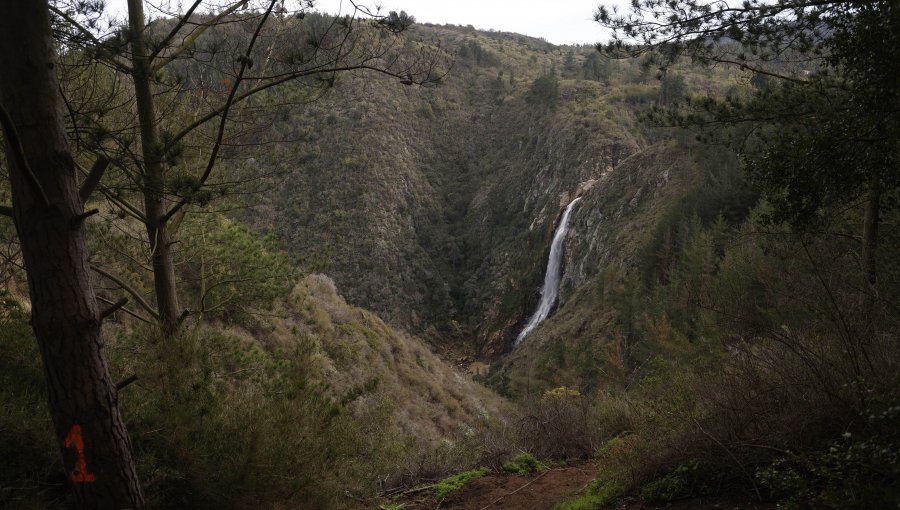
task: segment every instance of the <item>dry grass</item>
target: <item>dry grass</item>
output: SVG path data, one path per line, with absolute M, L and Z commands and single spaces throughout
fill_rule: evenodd
M 277 317 L 271 320 L 272 329 L 269 333 L 254 336 L 270 350 L 302 348 L 307 352 L 308 371 L 313 379 L 327 385 L 328 393 L 347 407 L 360 424 L 362 437 L 382 444 L 371 444 L 371 451 L 379 450 L 384 457 L 373 476 L 383 486 L 438 476 L 474 465 L 484 456 L 484 449 L 479 438 L 486 431 L 505 421 L 512 407 L 493 393 L 439 358 L 418 338 L 393 329 L 372 313 L 347 304 L 327 276 L 316 274 L 305 277 L 276 308 Z

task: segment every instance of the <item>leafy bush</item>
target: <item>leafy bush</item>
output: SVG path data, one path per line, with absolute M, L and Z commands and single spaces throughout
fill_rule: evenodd
M 511 473 L 526 474 L 538 472 L 546 470 L 546 467 L 537 460 L 534 456 L 529 453 L 521 453 L 508 462 L 504 463 L 502 467 L 504 471 Z
M 900 405 L 892 405 L 879 412 L 873 412 L 868 417 L 867 430 L 862 434 L 844 433 L 841 439 L 831 444 L 826 450 L 803 456 L 787 457 L 776 460 L 772 465 L 758 472 L 758 477 L 775 495 L 783 500 L 781 504 L 786 508 L 818 508 L 849 509 L 900 508 L 900 487 L 896 484 L 900 477 Z
M 666 503 L 710 492 L 706 483 L 711 477 L 706 473 L 702 473 L 699 461 L 691 460 L 680 465 L 663 477 L 645 484 L 640 493 L 641 499 L 648 503 Z

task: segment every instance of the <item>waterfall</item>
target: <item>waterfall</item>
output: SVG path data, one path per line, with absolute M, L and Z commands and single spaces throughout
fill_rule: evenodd
M 513 347 L 517 347 L 524 338 L 543 321 L 549 316 L 553 306 L 557 301 L 562 274 L 562 259 L 563 245 L 568 228 L 568 223 L 573 206 L 579 201 L 580 197 L 572 201 L 565 209 L 552 240 L 548 263 L 542 288 L 540 301 L 537 309 L 528 321 L 526 325 L 516 338 Z

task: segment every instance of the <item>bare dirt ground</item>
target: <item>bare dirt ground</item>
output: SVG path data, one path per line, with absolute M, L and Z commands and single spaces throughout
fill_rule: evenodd
M 402 500 L 404 510 L 495 510 L 501 509 L 516 510 L 529 510 L 552 509 L 554 505 L 570 497 L 585 487 L 597 474 L 597 467 L 592 462 L 579 465 L 553 468 L 542 473 L 524 475 L 502 474 L 492 474 L 472 480 L 461 489 L 451 494 L 443 501 L 427 498 Z
M 557 504 L 577 494 L 597 475 L 598 467 L 592 462 L 577 465 L 553 468 L 542 473 L 524 475 L 504 474 L 492 474 L 472 480 L 461 489 L 451 494 L 445 500 L 438 500 L 426 494 L 411 495 L 398 501 L 404 510 L 550 510 Z M 653 506 L 635 502 L 627 502 L 606 508 L 610 510 L 655 510 L 660 509 L 683 510 L 773 510 L 775 505 L 750 502 L 737 502 L 720 498 L 694 499 L 670 503 L 664 506 Z

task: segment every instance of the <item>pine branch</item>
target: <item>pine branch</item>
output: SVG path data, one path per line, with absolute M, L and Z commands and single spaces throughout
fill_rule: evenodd
M 205 169 L 199 181 L 200 186 L 205 185 L 215 165 L 222 143 L 229 114 L 239 87 L 248 68 L 252 66 L 251 53 L 266 22 L 278 0 L 271 0 L 270 4 L 260 20 L 250 41 L 244 56 L 240 58 L 241 66 L 222 111 L 221 118 L 214 143 Z M 162 217 L 162 222 L 167 221 L 183 207 L 187 204 L 187 198 L 183 197 Z
M 153 60 L 172 40 L 176 36 L 180 29 L 186 25 L 194 11 L 199 7 L 203 0 L 196 0 L 186 12 L 181 16 L 176 24 L 157 46 L 157 47 L 149 56 L 149 60 Z
M 91 265 L 90 269 L 105 277 L 117 284 L 121 288 L 134 297 L 136 302 L 155 319 L 159 320 L 159 315 L 135 289 L 116 276 L 98 267 Z
M 243 0 L 233 5 L 211 20 L 203 24 L 184 39 L 178 47 L 170 53 L 156 61 L 154 57 L 159 57 L 158 50 L 151 55 L 151 70 L 156 71 L 164 67 L 173 61 L 186 51 L 192 47 L 198 38 L 210 28 L 214 26 L 225 17 L 231 14 L 248 3 L 248 0 Z
M 101 155 L 95 162 L 81 186 L 79 192 L 82 202 L 86 202 L 99 183 L 102 177 L 110 163 L 109 159 Z
M 63 19 L 96 46 L 99 48 L 107 46 L 93 34 L 90 30 L 86 28 L 77 21 L 56 7 L 55 8 L 51 2 L 48 6 L 50 11 Z M 113 68 L 126 74 L 132 71 L 131 67 L 124 61 L 119 59 L 114 58 L 112 59 L 100 59 L 113 67 Z

